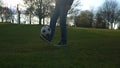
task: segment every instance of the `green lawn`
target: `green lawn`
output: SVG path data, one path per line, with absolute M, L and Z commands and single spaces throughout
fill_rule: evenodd
M 4 24 L 0 24 L 0 68 L 120 68 L 120 31 L 118 30 L 112 30 L 100 29 L 96 29 L 78 28 L 68 27 L 68 47 L 56 47 L 48 44 L 39 38 L 40 28 L 42 26 L 34 25 L 22 25 Z M 57 27 L 54 39 L 52 42 L 52 43 L 56 43 L 59 41 L 60 37 L 60 29 Z

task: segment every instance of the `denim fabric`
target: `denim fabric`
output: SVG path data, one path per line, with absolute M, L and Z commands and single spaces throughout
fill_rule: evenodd
M 56 6 L 54 11 L 52 17 L 51 17 L 51 21 L 50 21 L 50 28 L 51 28 L 52 32 L 51 32 L 50 40 L 52 40 L 54 35 L 54 32 L 55 32 L 55 26 L 56 26 L 57 19 L 60 18 L 60 28 L 61 28 L 61 42 L 65 44 L 67 43 L 67 29 L 66 28 L 67 25 L 66 25 L 66 17 L 67 17 L 67 12 L 68 12 L 68 10 L 66 10 L 65 6 L 62 5 L 63 3 L 59 4 L 57 3 L 58 2 L 58 0 L 56 1 Z M 60 1 L 60 0 L 59 0 Z M 60 2 L 59 3 L 60 3 Z
M 56 0 L 56 4 L 61 4 L 62 6 L 67 5 L 71 6 L 73 2 L 73 0 Z
M 59 5 L 64 6 L 66 4 L 66 0 L 56 0 L 56 5 Z
M 51 37 L 50 35 L 49 40 L 52 40 L 54 35 L 56 23 L 58 18 L 60 18 L 60 22 L 61 34 L 61 38 L 60 42 L 64 44 L 67 44 L 67 30 L 66 25 L 67 27 L 66 22 L 67 14 L 68 10 L 66 9 L 66 5 L 67 5 L 71 6 L 73 2 L 73 0 L 56 0 L 56 4 L 55 9 L 51 18 L 50 25 L 50 27 L 52 31 L 51 32 Z

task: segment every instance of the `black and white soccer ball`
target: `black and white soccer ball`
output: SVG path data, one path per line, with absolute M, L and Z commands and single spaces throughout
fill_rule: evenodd
M 41 35 L 42 35 L 46 37 L 51 35 L 51 28 L 48 26 L 43 26 L 41 29 L 41 33 L 40 31 Z

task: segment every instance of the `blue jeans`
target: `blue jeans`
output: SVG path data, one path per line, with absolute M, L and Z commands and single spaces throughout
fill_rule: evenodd
M 60 42 L 64 44 L 67 44 L 67 32 L 66 25 L 67 27 L 66 22 L 67 14 L 68 10 L 66 9 L 64 5 L 58 4 L 56 2 L 56 6 L 55 9 L 51 18 L 50 25 L 51 31 L 52 29 L 51 33 L 50 40 L 52 40 L 54 35 L 56 23 L 58 18 L 60 18 L 60 22 L 61 34 L 61 41 Z

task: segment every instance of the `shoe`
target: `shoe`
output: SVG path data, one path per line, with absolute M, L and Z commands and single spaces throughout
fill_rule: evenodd
M 61 43 L 59 43 L 53 46 L 65 47 L 68 46 L 66 44 L 59 42 Z
M 49 38 L 44 36 L 45 35 L 40 35 L 40 38 L 48 43 L 52 42 L 50 41 L 52 40 L 47 39 Z

